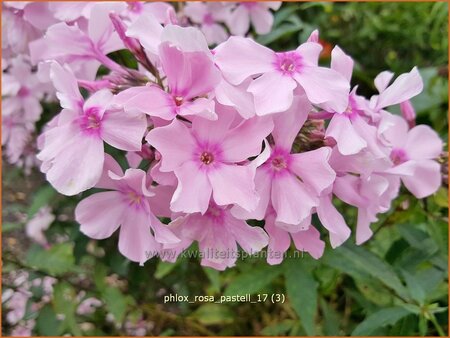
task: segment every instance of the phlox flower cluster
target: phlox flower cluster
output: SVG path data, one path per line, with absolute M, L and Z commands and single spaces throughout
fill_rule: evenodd
M 386 70 L 373 79 L 379 94 L 366 98 L 359 95 L 356 87 L 350 87 L 354 60 L 337 46 L 332 49 L 330 66 L 321 66 L 318 62 L 322 48 L 317 30 L 294 50 L 281 52 L 272 50 L 245 36 L 251 24 L 256 33 L 267 33 L 274 21 L 270 9 L 278 9 L 279 3 L 208 4 L 188 3 L 177 11 L 168 4 L 116 3 L 48 4 L 54 19 L 60 21 L 49 25 L 44 34 L 29 44 L 31 63 L 47 70 L 62 109 L 45 127 L 38 140 L 40 168 L 54 188 L 69 197 L 96 187 L 95 191 L 76 206 L 75 217 L 83 233 L 94 239 L 105 239 L 118 232 L 118 250 L 130 260 L 144 265 L 150 253 L 172 259 L 196 242 L 201 252 L 259 251 L 264 248 L 279 255 L 267 255 L 268 264 L 279 264 L 291 244 L 317 259 L 323 254 L 327 239 L 334 249 L 347 241 L 354 229 L 357 245 L 372 237 L 371 223 L 377 221 L 377 214 L 388 212 L 402 185 L 419 199 L 433 194 L 441 186 L 441 170 L 438 161 L 443 146 L 438 134 L 426 125 L 414 125 L 414 110 L 409 100 L 424 89 L 418 69 L 397 76 Z M 234 266 L 237 255 L 204 255 L 200 264 L 220 270 Z M 108 53 L 128 49 L 139 63 L 137 69 L 130 69 L 112 60 Z M 335 206 L 337 202 L 357 209 L 357 219 L 345 219 Z M 391 114 L 387 108 L 400 104 L 403 116 Z M 127 161 L 119 161 L 111 155 L 121 151 Z M 97 76 L 100 65 L 110 71 Z M 253 227 L 247 220 L 265 221 Z M 311 225 L 315 214 L 321 227 Z M 176 255 L 162 255 L 168 249 Z

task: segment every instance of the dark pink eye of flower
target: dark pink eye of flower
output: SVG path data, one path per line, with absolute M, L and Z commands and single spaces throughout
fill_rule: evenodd
M 218 206 L 214 203 L 211 203 L 205 214 L 205 215 L 214 221 L 218 222 L 223 220 L 224 213 L 224 209 Z
M 284 157 L 282 156 L 278 156 L 274 158 L 273 158 L 271 162 L 272 168 L 276 170 L 276 171 L 280 171 L 286 169 L 287 167 L 287 163 Z
M 200 156 L 200 161 L 207 165 L 211 164 L 214 160 L 214 155 L 208 152 L 203 152 Z
M 182 105 L 183 101 L 183 97 L 179 96 L 175 96 L 174 99 L 174 101 L 177 107 Z
M 17 94 L 18 96 L 22 98 L 28 96 L 30 94 L 30 90 L 25 86 L 22 86 L 19 90 Z
M 398 165 L 405 162 L 409 160 L 407 153 L 402 149 L 398 148 L 392 150 L 390 156 L 391 159 L 395 165 Z
M 301 56 L 298 54 L 294 52 L 287 52 L 283 53 L 277 53 L 276 56 L 276 65 L 277 67 L 282 73 L 291 75 L 300 71 L 301 65 L 302 67 L 301 60 Z
M 209 25 L 215 24 L 213 23 L 215 22 L 213 17 L 211 13 L 208 13 L 204 15 L 203 19 L 203 23 Z
M 82 117 L 80 123 L 81 129 L 89 133 L 97 133 L 100 131 L 101 125 L 101 120 L 98 108 L 89 108 Z

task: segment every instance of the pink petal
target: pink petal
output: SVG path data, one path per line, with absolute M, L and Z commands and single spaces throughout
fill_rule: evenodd
M 439 136 L 433 129 L 426 125 L 420 125 L 411 129 L 408 134 L 406 140 L 404 147 L 408 154 L 410 158 L 416 160 L 431 159 L 435 159 L 439 157 L 442 153 L 443 145 L 441 138 Z
M 114 103 L 124 107 L 125 111 L 134 112 L 141 112 L 149 115 L 153 117 L 155 116 L 167 120 L 172 120 L 176 114 L 176 105 L 173 97 L 156 86 L 148 85 L 147 86 L 133 87 L 119 93 L 114 99 Z
M 200 97 L 191 102 L 187 102 L 183 104 L 179 107 L 179 111 L 178 114 L 182 116 L 198 116 L 207 119 L 212 120 L 216 120 L 219 118 L 215 112 L 215 104 L 214 100 L 208 98 Z
M 164 244 L 171 244 L 180 243 L 180 239 L 172 232 L 168 226 L 160 222 L 159 219 L 152 214 L 150 214 L 151 222 L 151 226 L 153 230 L 155 239 L 158 242 Z
M 213 190 L 213 197 L 215 202 L 220 205 L 236 204 L 248 211 L 252 211 L 256 208 L 258 201 L 258 197 L 255 191 L 254 182 L 254 172 L 250 166 L 243 166 L 223 164 L 219 167 L 209 171 L 207 174 Z
M 253 94 L 254 97 L 255 109 L 257 115 L 262 116 L 274 113 L 284 112 L 291 107 L 293 100 L 293 90 L 297 87 L 297 83 L 293 79 L 278 72 L 273 71 L 265 73 L 250 84 L 247 91 Z
M 198 141 L 212 145 L 222 143 L 225 137 L 237 115 L 234 109 L 227 107 L 221 107 L 221 109 L 216 111 L 218 114 L 218 119 L 215 121 L 213 121 L 202 118 L 197 117 L 193 119 L 192 129 L 193 133 Z
M 295 80 L 301 85 L 310 101 L 315 104 L 325 104 L 334 111 L 338 113 L 345 111 L 348 105 L 349 85 L 348 81 L 340 74 L 334 70 L 321 67 L 303 67 L 300 73 L 294 75 Z
M 272 62 L 274 58 L 274 52 L 268 48 L 261 45 L 248 38 L 245 38 L 232 36 L 227 41 L 223 43 L 216 49 L 215 58 L 216 65 L 218 65 L 224 76 L 231 84 L 237 85 L 241 83 L 247 78 L 253 75 L 260 74 L 273 70 Z
M 167 126 L 156 128 L 150 131 L 145 138 L 148 143 L 156 148 L 162 155 L 162 159 L 161 170 L 166 172 L 174 170 L 179 167 L 185 162 L 191 159 L 196 145 L 194 140 L 188 128 L 181 122 L 177 120 L 173 120 L 171 124 Z
M 379 93 L 383 92 L 388 86 L 392 79 L 394 75 L 395 74 L 389 71 L 383 71 L 377 75 L 374 81 L 375 86 L 377 89 Z
M 262 169 L 257 169 L 255 177 L 255 184 L 256 192 L 259 197 L 258 203 L 256 209 L 250 212 L 244 209 L 237 205 L 233 206 L 231 210 L 232 215 L 240 219 L 252 219 L 263 220 L 266 214 L 266 211 L 269 204 L 271 193 L 272 177 L 266 170 Z
M 203 52 L 207 55 L 212 56 L 210 51 L 206 40 L 204 35 L 198 28 L 192 27 L 183 27 L 176 25 L 169 24 L 165 26 L 161 35 L 161 43 L 168 42 L 184 52 Z
M 363 149 L 367 146 L 367 142 L 357 133 L 350 120 L 347 116 L 339 114 L 334 114 L 326 130 L 325 136 L 333 138 L 336 141 L 336 145 L 339 151 L 343 155 L 351 155 L 359 153 Z
M 272 194 L 271 192 L 272 203 L 277 215 L 276 221 L 287 224 L 296 225 L 300 223 L 311 214 L 312 208 L 318 204 L 318 199 L 312 194 L 308 190 L 305 185 L 294 176 L 287 173 L 286 175 L 275 178 L 272 183 Z
M 90 237 L 96 239 L 104 239 L 110 237 L 119 227 L 122 222 L 124 212 L 126 211 L 126 206 L 123 202 L 123 198 L 120 192 L 113 191 L 108 192 L 102 192 L 94 194 L 82 200 L 77 206 L 75 210 L 75 219 L 81 225 L 80 230 L 81 232 Z
M 46 174 L 47 180 L 54 186 L 56 190 L 62 194 L 69 196 L 75 195 L 92 187 L 99 181 L 103 169 L 104 155 L 103 142 L 98 138 L 79 134 L 72 140 L 72 144 L 68 145 L 65 150 L 58 154 L 53 161 L 51 167 Z
M 184 52 L 166 42 L 160 45 L 159 50 L 162 66 L 167 77 L 171 94 L 187 99 L 191 99 L 195 97 L 204 95 L 213 90 L 216 85 L 220 82 L 220 73 L 206 53 L 202 52 Z
M 241 5 L 236 8 L 230 15 L 227 21 L 227 25 L 230 29 L 231 34 L 240 36 L 244 36 L 248 31 L 250 26 L 250 22 L 249 11 L 245 7 Z
M 268 264 L 272 265 L 279 264 L 283 261 L 283 256 L 285 252 L 289 249 L 291 240 L 288 232 L 279 228 L 275 225 L 273 216 L 267 216 L 266 220 L 265 229 L 269 236 L 269 240 L 267 252 L 267 260 Z
M 78 87 L 77 80 L 71 69 L 67 66 L 63 67 L 55 61 L 51 63 L 50 78 L 57 91 L 56 94 L 60 102 L 61 107 L 68 109 L 71 109 L 75 111 L 79 111 L 83 102 L 83 99 L 81 95 Z
M 331 54 L 331 69 L 335 70 L 346 78 L 348 82 L 350 82 L 352 75 L 354 63 L 352 58 L 343 52 L 341 48 L 337 46 L 335 46 Z
M 317 67 L 320 54 L 323 48 L 319 43 L 313 42 L 308 41 L 300 45 L 296 50 L 297 53 L 301 55 L 302 59 L 302 63 L 304 66 L 311 67 Z
M 419 72 L 415 66 L 409 73 L 405 73 L 401 75 L 387 88 L 382 92 L 380 94 L 377 102 L 376 109 L 380 109 L 384 107 L 395 105 L 405 101 L 417 95 L 422 92 L 423 88 L 423 82 Z
M 136 211 L 129 209 L 124 214 L 123 222 L 120 230 L 119 241 L 119 245 L 118 245 L 120 253 L 132 261 L 141 263 L 141 265 L 161 249 L 161 245 L 156 242 L 150 231 L 150 215 L 143 211 Z
M 143 13 L 131 24 L 126 32 L 127 36 L 132 37 L 138 39 L 144 48 L 149 52 L 156 55 L 158 54 L 158 48 L 161 42 L 160 38 L 163 30 L 163 28 L 159 22 L 151 14 Z
M 348 239 L 351 233 L 350 229 L 347 225 L 343 217 L 337 210 L 334 206 L 331 201 L 331 195 L 321 197 L 319 206 L 317 208 L 317 214 L 322 224 L 329 232 L 330 239 L 331 245 L 334 248 L 338 247 Z
M 140 169 L 128 168 L 124 174 L 118 175 L 111 171 L 108 172 L 111 179 L 115 180 L 124 184 L 136 192 L 136 193 L 141 194 L 147 197 L 151 197 L 155 194 L 147 188 L 147 183 L 146 181 L 147 177 L 146 172 Z
M 291 234 L 293 240 L 297 249 L 299 250 L 308 252 L 313 258 L 318 259 L 323 255 L 325 247 L 325 243 L 320 239 L 320 233 L 317 229 L 312 226 L 309 226 L 308 230 L 300 231 Z
M 268 243 L 268 236 L 265 231 L 261 228 L 257 226 L 252 226 L 248 225 L 245 221 L 236 219 L 230 215 L 229 216 L 226 222 L 229 230 L 233 235 L 235 239 L 244 251 L 250 254 L 253 254 L 262 250 Z
M 291 166 L 292 170 L 302 181 L 304 183 L 313 189 L 317 194 L 321 194 L 324 190 L 332 185 L 336 177 L 336 174 L 330 166 L 328 162 L 331 153 L 331 149 L 328 147 L 323 147 L 318 149 L 306 152 L 294 154 L 292 156 L 292 162 Z
M 373 220 L 374 216 L 370 217 L 370 216 L 367 209 L 365 208 L 359 208 L 358 211 L 357 223 L 356 232 L 356 245 L 360 245 L 367 241 L 373 235 L 373 231 L 371 230 L 370 225 Z
M 312 107 L 305 95 L 300 96 L 295 96 L 291 108 L 287 111 L 285 113 L 274 116 L 274 129 L 272 133 L 276 145 L 286 150 L 290 150 L 294 141 L 307 118 L 309 113 L 312 109 Z
M 403 183 L 410 192 L 417 198 L 423 198 L 428 196 L 434 193 L 438 190 L 442 183 L 442 177 L 440 167 L 438 163 L 432 160 L 423 160 L 416 163 L 414 174 L 413 176 L 402 176 L 401 178 Z
M 142 144 L 142 140 L 147 129 L 147 123 L 145 115 L 128 113 L 122 110 L 109 110 L 111 111 L 106 111 L 101 122 L 101 135 L 103 140 L 114 147 L 122 150 L 131 151 L 137 151 L 141 150 Z
M 184 212 L 189 213 L 198 212 L 205 213 L 208 207 L 212 192 L 212 188 L 206 173 L 200 170 L 197 164 L 191 161 L 188 161 L 179 168 L 174 171 L 178 179 L 178 185 L 171 202 L 171 209 L 175 212 Z
M 223 79 L 220 83 L 215 89 L 215 96 L 218 102 L 221 104 L 235 108 L 241 116 L 245 119 L 252 118 L 255 114 L 255 109 L 253 99 L 253 95 L 247 91 L 248 85 L 251 80 L 245 81 L 239 86 L 234 86 L 229 83 Z
M 272 27 L 274 19 L 272 14 L 268 9 L 261 6 L 255 6 L 255 7 L 251 9 L 250 14 L 251 20 L 257 34 L 261 35 L 269 33 Z
M 232 129 L 226 136 L 222 143 L 223 161 L 233 163 L 240 162 L 257 155 L 261 152 L 263 139 L 269 135 L 273 128 L 273 121 L 269 118 L 252 118 L 254 119 L 247 120 L 241 124 L 236 128 Z M 247 137 L 251 134 L 251 138 Z
M 123 170 L 114 158 L 110 155 L 105 153 L 103 169 L 101 177 L 95 186 L 97 188 L 104 189 L 117 190 L 120 185 L 117 181 L 112 179 L 109 175 L 110 171 L 118 176 L 123 175 Z

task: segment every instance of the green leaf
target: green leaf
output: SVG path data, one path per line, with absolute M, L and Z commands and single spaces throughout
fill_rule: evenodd
M 318 284 L 313 277 L 311 272 L 306 269 L 302 261 L 290 259 L 292 260 L 286 260 L 284 264 L 284 273 L 286 280 L 286 284 L 287 298 L 298 315 L 302 325 L 308 335 L 315 335 L 315 327 L 314 323 L 317 310 L 317 292 Z
M 339 313 L 334 309 L 322 298 L 320 301 L 320 305 L 321 311 L 323 315 L 323 328 L 325 336 L 336 336 L 340 334 L 340 327 L 341 319 Z
M 212 293 L 216 293 L 220 292 L 221 285 L 220 280 L 220 275 L 218 271 L 214 269 L 208 267 L 204 267 L 203 269 L 208 278 L 210 282 L 210 288 L 209 288 Z
M 161 261 L 159 261 L 157 267 L 156 272 L 155 270 L 154 277 L 157 279 L 161 279 L 170 273 L 177 265 L 177 263 L 173 263 Z
M 302 29 L 304 25 L 300 22 L 298 23 L 284 23 L 277 28 L 273 30 L 269 33 L 268 34 L 259 36 L 256 40 L 259 44 L 267 45 L 283 37 L 291 34 L 296 33 Z
M 231 282 L 226 289 L 224 293 L 225 296 L 239 295 L 252 294 L 257 292 L 261 290 L 279 275 L 282 271 L 282 267 L 278 265 L 276 266 L 260 265 L 252 268 L 242 273 Z
M 35 215 L 38 210 L 48 204 L 57 194 L 55 190 L 53 189 L 51 185 L 45 185 L 38 190 L 38 191 L 33 194 L 34 196 L 33 198 L 30 206 L 27 213 L 28 214 L 28 218 L 30 218 Z
M 25 262 L 25 264 L 33 268 L 44 271 L 54 276 L 58 276 L 71 271 L 74 266 L 73 243 L 61 243 L 53 245 L 49 250 L 44 249 L 38 245 L 34 245 L 28 250 Z
M 392 307 L 390 308 L 383 309 L 370 315 L 353 330 L 352 336 L 360 336 L 369 335 L 379 328 L 394 324 L 401 319 L 409 314 L 407 310 L 401 307 Z
M 128 300 L 117 288 L 111 287 L 107 287 L 103 292 L 102 297 L 103 301 L 104 301 L 109 312 L 113 315 L 116 322 L 121 323 L 125 316 L 128 304 Z
M 51 305 L 47 304 L 39 311 L 38 316 L 36 320 L 36 324 L 35 328 L 38 335 L 43 336 L 59 336 L 62 334 L 61 327 L 62 322 L 57 319 L 54 311 Z
M 265 335 L 266 336 L 285 336 L 288 331 L 291 330 L 294 324 L 294 320 L 286 319 L 279 323 L 276 323 L 268 326 L 261 330 L 261 334 Z
M 371 252 L 363 248 L 346 242 L 346 244 L 333 251 L 329 256 L 333 256 L 335 262 L 340 260 L 340 265 L 334 267 L 357 278 L 363 276 L 369 276 L 378 280 L 388 287 L 395 291 L 397 295 L 405 299 L 409 299 L 409 294 L 392 267 L 380 258 Z M 330 260 L 325 260 L 325 264 L 329 264 Z
M 63 315 L 61 327 L 62 334 L 69 333 L 76 336 L 80 336 L 82 333 L 77 324 L 75 314 L 78 303 L 76 299 L 76 293 L 74 289 L 71 285 L 66 282 L 59 282 L 54 288 L 54 292 L 52 300 L 53 305 L 55 313 Z
M 205 325 L 232 324 L 235 321 L 234 314 L 228 307 L 222 304 L 203 304 L 192 314 L 192 318 L 194 318 L 201 323 Z
M 6 233 L 11 231 L 23 228 L 23 225 L 19 223 L 15 223 L 5 222 L 1 224 L 2 232 L 2 233 Z
M 426 293 L 422 286 L 418 281 L 416 277 L 416 276 L 411 275 L 408 271 L 404 270 L 403 269 L 402 274 L 403 276 L 407 285 L 407 287 L 412 299 L 416 301 L 418 304 L 423 305 L 425 301 L 426 295 Z

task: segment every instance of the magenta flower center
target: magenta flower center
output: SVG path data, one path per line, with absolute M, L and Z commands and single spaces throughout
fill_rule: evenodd
M 401 164 L 409 160 L 409 158 L 405 150 L 398 148 L 391 150 L 391 152 L 390 157 L 394 164 L 397 165 Z
M 214 24 L 215 21 L 211 13 L 208 13 L 204 15 L 203 19 L 203 23 L 207 25 L 211 25 Z
M 278 156 L 274 158 L 273 158 L 271 162 L 272 167 L 274 170 L 279 171 L 287 168 L 287 164 L 285 160 L 282 156 Z
M 202 152 L 200 156 L 200 161 L 207 165 L 211 164 L 214 160 L 214 157 L 212 153 L 208 152 Z
M 294 52 L 285 52 L 283 53 L 278 53 L 276 54 L 276 58 L 275 65 L 278 70 L 284 74 L 291 75 L 292 75 L 299 72 L 302 66 L 302 62 L 301 64 L 302 59 L 300 55 L 298 53 Z
M 183 102 L 183 97 L 179 96 L 175 96 L 174 99 L 174 101 L 177 107 L 181 106 Z
M 22 86 L 19 90 L 17 95 L 21 98 L 23 98 L 29 95 L 30 94 L 30 90 L 25 86 Z
M 93 107 L 86 110 L 84 115 L 81 117 L 80 124 L 81 129 L 85 132 L 89 134 L 97 134 L 100 132 L 101 124 L 101 120 L 100 113 L 98 108 Z
M 217 222 L 222 222 L 224 217 L 224 209 L 218 206 L 214 203 L 211 203 L 205 214 L 205 216 L 210 218 L 212 221 Z

